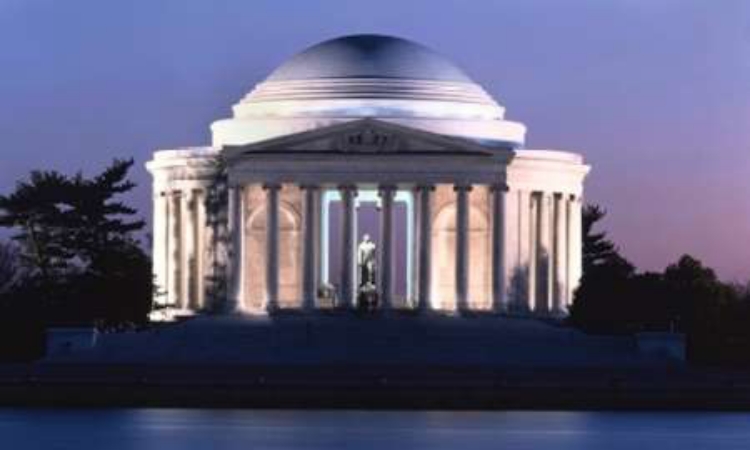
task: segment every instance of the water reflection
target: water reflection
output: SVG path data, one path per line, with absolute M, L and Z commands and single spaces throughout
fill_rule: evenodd
M 750 441 L 750 414 L 710 413 L 615 413 L 593 412 L 441 412 L 283 411 L 145 409 L 79 410 L 7 410 L 0 410 L 0 433 L 3 449 L 30 449 L 186 450 L 199 449 L 406 449 L 495 449 L 499 448 L 528 449 L 639 449 L 747 449 Z

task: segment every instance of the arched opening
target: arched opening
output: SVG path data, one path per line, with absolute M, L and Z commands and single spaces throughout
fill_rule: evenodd
M 474 310 L 483 310 L 491 308 L 491 232 L 488 215 L 476 206 L 472 205 L 469 210 L 469 251 L 470 259 L 469 282 L 468 287 L 470 308 Z
M 456 307 L 455 292 L 455 282 L 456 214 L 456 203 L 453 201 L 440 209 L 433 220 L 432 229 L 432 271 L 431 303 L 433 309 L 454 311 Z
M 300 243 L 302 222 L 300 216 L 293 207 L 285 202 L 279 201 L 279 307 L 298 307 L 301 296 L 301 247 Z M 245 295 L 245 302 L 244 309 L 251 312 L 264 311 L 267 299 L 266 290 L 266 267 L 267 211 L 265 205 L 259 205 L 253 210 L 249 212 L 245 230 L 246 242 L 246 266 L 244 285 Z
M 301 263 L 302 259 L 301 244 L 302 221 L 300 215 L 289 205 L 280 201 L 279 214 L 279 302 L 281 307 L 299 307 L 301 298 Z
M 444 206 L 434 217 L 432 229 L 433 242 L 432 287 L 432 307 L 439 310 L 451 311 L 456 309 L 455 285 L 456 277 L 456 202 L 454 201 Z M 469 204 L 469 228 L 468 232 L 469 258 L 468 291 L 469 305 L 471 309 L 487 309 L 490 305 L 490 248 L 489 221 L 487 215 L 477 205 Z

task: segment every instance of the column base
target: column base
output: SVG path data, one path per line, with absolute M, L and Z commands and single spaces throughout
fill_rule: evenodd
M 507 315 L 511 312 L 511 308 L 506 304 L 502 304 L 498 306 L 492 306 L 494 307 L 490 310 L 493 314 L 498 315 Z
M 197 315 L 196 311 L 188 309 L 173 307 L 167 307 L 153 310 L 149 313 L 149 320 L 152 322 L 173 322 L 182 319 L 191 317 Z

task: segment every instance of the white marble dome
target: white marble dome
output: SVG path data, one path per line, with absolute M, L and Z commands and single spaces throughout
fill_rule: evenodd
M 525 128 L 522 124 L 504 120 L 504 109 L 482 87 L 475 83 L 459 68 L 443 56 L 419 44 L 401 38 L 379 35 L 363 34 L 335 38 L 309 47 L 283 63 L 233 107 L 233 117 L 215 122 L 212 126 L 214 147 L 249 144 L 291 133 L 305 131 L 338 123 L 370 117 L 441 134 L 469 139 L 491 145 L 518 148 L 524 144 Z

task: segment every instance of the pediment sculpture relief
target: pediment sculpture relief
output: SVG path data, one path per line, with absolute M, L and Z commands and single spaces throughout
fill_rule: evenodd
M 339 150 L 345 152 L 370 153 L 374 153 L 395 151 L 399 148 L 400 140 L 396 134 L 372 128 L 365 128 L 346 133 L 339 137 L 336 147 Z

